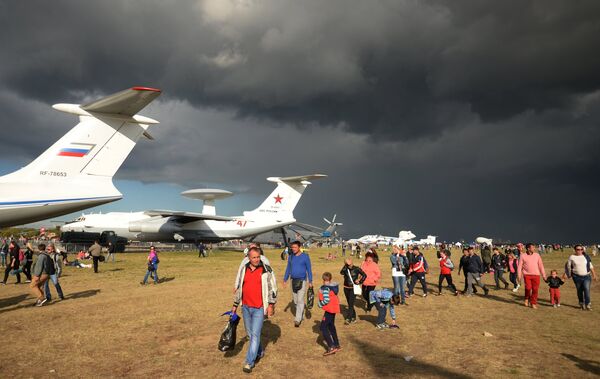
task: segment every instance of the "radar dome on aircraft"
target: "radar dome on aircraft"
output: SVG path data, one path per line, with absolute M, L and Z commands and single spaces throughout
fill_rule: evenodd
M 485 244 L 491 246 L 492 244 L 492 239 L 487 238 L 483 237 L 477 237 L 476 240 L 477 243 L 481 244 Z
M 215 200 L 223 199 L 229 197 L 233 195 L 233 193 L 229 191 L 218 189 L 191 189 L 191 190 L 182 191 L 181 195 L 188 198 L 199 200 L 203 200 L 203 205 L 202 214 L 209 215 L 216 215 Z

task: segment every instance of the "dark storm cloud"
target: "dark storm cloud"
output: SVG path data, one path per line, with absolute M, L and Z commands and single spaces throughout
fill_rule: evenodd
M 410 1 L 347 2 L 343 1 L 320 2 L 249 1 L 165 2 L 130 1 L 85 2 L 3 2 L 2 66 L 0 74 L 6 86 L 24 95 L 49 102 L 62 92 L 66 95 L 89 90 L 91 82 L 98 91 L 110 92 L 126 83 L 145 83 L 162 86 L 170 95 L 196 104 L 229 107 L 242 115 L 295 123 L 345 124 L 350 130 L 367 133 L 377 139 L 392 138 L 406 140 L 426 136 L 437 136 L 448 127 L 460 127 L 472 112 L 486 121 L 501 120 L 532 109 L 537 111 L 566 105 L 573 95 L 593 91 L 599 85 L 600 4 L 592 0 L 575 5 L 557 1 L 462 2 Z
M 0 1 L 0 118 L 4 134 L 0 147 L 9 161 L 21 163 L 34 156 L 73 124 L 45 107 L 56 102 L 78 102 L 134 85 L 158 86 L 165 92 L 158 102 L 143 112 L 164 122 L 152 130 L 158 141 L 138 145 L 117 176 L 146 181 L 170 181 L 193 187 L 203 182 L 237 184 L 239 192 L 251 190 L 258 196 L 269 189 L 264 176 L 324 170 L 333 175 L 330 181 L 317 183 L 298 214 L 312 223 L 336 211 L 346 218 L 347 232 L 396 234 L 399 229 L 413 229 L 417 234 L 434 233 L 445 239 L 472 239 L 479 233 L 502 238 L 594 240 L 599 203 L 594 195 L 599 184 L 600 62 L 600 3 L 593 1 L 564 2 L 558 1 L 286 1 L 206 1 Z

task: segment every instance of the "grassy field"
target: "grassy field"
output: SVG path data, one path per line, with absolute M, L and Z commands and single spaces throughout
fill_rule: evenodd
M 238 344 L 233 352 L 222 353 L 217 350 L 218 340 L 226 319 L 218 316 L 231 307 L 232 288 L 241 252 L 216 252 L 208 258 L 199 258 L 193 253 L 162 253 L 159 274 L 165 281 L 158 285 L 140 286 L 145 269 L 144 254 L 117 255 L 117 263 L 101 263 L 99 275 L 88 269 L 65 268 L 61 282 L 67 299 L 40 308 L 32 306 L 34 300 L 27 285 L 12 285 L 15 277 L 9 277 L 9 285 L 0 287 L 0 332 L 4 354 L 0 360 L 0 377 L 240 377 L 247 345 L 239 339 L 245 334 L 242 325 L 238 329 Z M 337 327 L 343 351 L 331 357 L 322 357 L 323 348 L 318 327 L 322 311 L 314 308 L 312 317 L 297 328 L 293 328 L 290 288 L 281 289 L 275 316 L 264 324 L 263 339 L 267 354 L 251 375 L 277 377 L 509 377 L 591 377 L 600 375 L 600 306 L 590 312 L 579 310 L 573 283 L 569 280 L 562 288 L 562 308 L 549 307 L 548 285 L 541 283 L 540 309 L 535 310 L 522 307 L 523 292 L 491 291 L 487 298 L 444 295 L 410 298 L 409 306 L 398 308 L 400 330 L 375 330 L 375 310 L 370 314 L 358 308 L 359 322 L 346 327 L 338 316 Z M 340 281 L 341 257 L 334 261 L 325 260 L 326 248 L 310 251 L 316 279 L 325 271 L 332 271 L 335 280 Z M 543 255 L 547 271 L 560 268 L 568 256 L 568 252 Z M 286 264 L 278 258 L 278 251 L 267 251 L 280 284 Z M 382 286 L 392 286 L 387 252 L 380 253 L 383 276 Z M 437 290 L 437 266 L 434 251 L 427 251 L 426 256 L 433 267 L 427 281 Z M 600 305 L 600 294 L 597 283 L 593 283 L 592 302 Z M 454 273 L 458 288 L 462 290 L 463 278 Z M 484 281 L 490 285 L 494 279 L 486 275 Z M 455 251 L 452 258 L 457 264 L 459 252 Z M 418 284 L 416 294 L 422 294 Z

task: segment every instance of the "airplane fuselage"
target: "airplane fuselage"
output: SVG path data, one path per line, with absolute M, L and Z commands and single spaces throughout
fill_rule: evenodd
M 91 177 L 84 180 L 79 178 L 67 181 L 68 178 L 59 178 L 37 179 L 37 185 L 33 186 L 25 180 L 12 181 L 16 175 L 13 174 L 0 178 L 0 227 L 5 227 L 24 224 L 74 212 L 121 199 L 122 195 L 114 187 L 110 178 L 97 178 Z
M 105 214 L 93 214 L 85 215 L 74 221 L 60 227 L 63 232 L 69 231 L 99 233 L 106 231 L 113 231 L 119 236 L 124 237 L 131 241 L 158 242 L 217 242 L 235 239 L 245 239 L 293 223 L 296 219 L 280 220 L 254 220 L 243 216 L 235 217 L 233 221 L 200 220 L 181 224 L 173 217 L 154 217 L 141 212 L 126 213 L 122 212 L 113 212 Z

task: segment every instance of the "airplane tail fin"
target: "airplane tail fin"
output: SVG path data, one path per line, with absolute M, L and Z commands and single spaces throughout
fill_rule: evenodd
M 259 207 L 252 211 L 248 212 L 244 212 L 244 216 L 258 218 L 293 218 L 293 212 L 303 193 L 307 186 L 312 183 L 309 180 L 319 179 L 327 176 L 319 173 L 311 175 L 288 177 L 270 177 L 266 180 L 277 183 L 277 187 L 263 202 Z
M 141 136 L 151 137 L 147 132 L 148 126 L 159 122 L 147 117 L 135 114 L 160 95 L 161 90 L 144 87 L 134 87 L 90 103 L 82 105 L 72 104 L 55 104 L 53 108 L 68 113 L 78 115 L 80 119 L 79 123 L 35 160 L 25 167 L 15 172 L 14 176 L 21 178 L 25 176 L 37 178 L 52 179 L 52 177 L 68 178 L 78 178 L 85 175 L 111 178 L 116 172 L 130 153 Z

